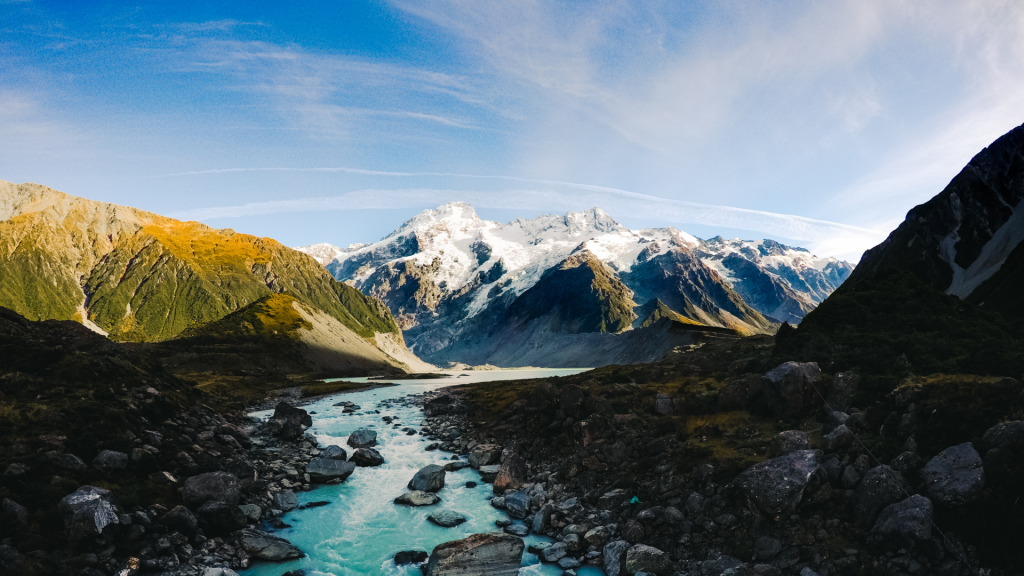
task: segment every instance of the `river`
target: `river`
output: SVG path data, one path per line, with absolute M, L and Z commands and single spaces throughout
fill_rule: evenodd
M 424 450 L 430 441 L 420 434 L 408 435 L 402 428 L 419 431 L 423 413 L 414 406 L 379 406 L 380 402 L 456 384 L 526 379 L 576 374 L 584 370 L 564 369 L 451 372 L 452 378 L 424 380 L 388 380 L 398 385 L 325 398 L 302 407 L 312 413 L 313 425 L 309 431 L 322 446 L 337 444 L 351 454 L 354 450 L 346 445 L 347 436 L 356 429 L 366 427 L 377 431 L 378 450 L 387 461 L 380 467 L 359 467 L 343 484 L 318 486 L 311 491 L 298 493 L 299 503 L 330 500 L 327 506 L 289 512 L 282 519 L 293 527 L 272 532 L 291 541 L 307 554 L 303 559 L 280 563 L 259 563 L 241 573 L 247 576 L 281 576 L 285 571 L 303 569 L 307 576 L 420 575 L 418 566 L 396 566 L 393 561 L 395 553 L 404 550 L 422 550 L 429 553 L 436 545 L 477 533 L 499 531 L 494 521 L 506 517 L 505 513 L 490 506 L 491 485 L 482 483 L 477 472 L 469 468 L 447 473 L 445 486 L 438 494 L 443 501 L 434 506 L 413 508 L 394 504 L 392 500 L 406 490 L 406 484 L 420 468 L 429 464 L 443 464 L 453 458 L 450 452 Z M 427 521 L 427 515 L 438 509 L 452 509 L 468 517 L 468 522 L 453 528 L 442 528 Z M 555 565 L 541 565 L 536 555 L 525 551 L 520 575 L 560 575 L 563 571 Z M 350 401 L 362 407 L 355 414 L 342 415 L 343 408 L 332 405 L 341 400 Z M 604 572 L 588 566 L 575 569 L 580 576 L 597 576 Z M 400 427 L 390 426 L 381 420 L 386 415 L 396 417 Z M 524 539 L 527 543 L 551 540 L 531 535 Z M 268 418 L 271 411 L 252 413 L 255 417 Z M 470 480 L 479 483 L 474 489 L 465 487 Z M 348 378 L 343 380 L 365 382 L 366 378 Z

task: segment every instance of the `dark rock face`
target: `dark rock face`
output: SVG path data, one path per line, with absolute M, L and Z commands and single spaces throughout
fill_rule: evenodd
M 481 444 L 472 448 L 469 454 L 468 458 L 470 466 L 476 469 L 482 468 L 480 467 L 499 463 L 502 451 L 502 447 L 492 444 Z
M 375 431 L 367 429 L 358 429 L 350 435 L 347 441 L 348 445 L 354 448 L 367 448 L 376 446 L 377 442 L 377 435 Z
M 772 458 L 800 450 L 806 450 L 810 449 L 810 442 L 806 433 L 798 430 L 790 430 L 779 433 L 770 443 L 766 455 L 770 458 Z
M 402 551 L 397 553 L 394 558 L 396 565 L 416 564 L 424 562 L 428 559 L 429 555 L 426 551 Z
M 241 545 L 250 556 L 264 560 L 277 561 L 304 557 L 304 553 L 291 543 L 284 539 L 253 528 L 247 528 L 235 534 Z
M 432 464 L 420 469 L 408 484 L 409 489 L 415 491 L 436 492 L 443 488 L 445 483 L 445 472 L 444 467 Z
M 28 518 L 28 510 L 10 498 L 4 498 L 0 504 L 0 514 L 6 523 L 11 526 L 18 527 L 23 527 L 27 524 Z
M 857 486 L 853 497 L 854 511 L 858 524 L 865 527 L 873 525 L 880 511 L 887 506 L 904 498 L 905 492 L 901 485 L 902 477 L 888 466 L 880 465 L 867 471 L 861 481 Z
M 92 462 L 94 468 L 102 472 L 108 472 L 126 468 L 128 464 L 128 456 L 126 453 L 109 450 L 102 450 Z
M 934 499 L 945 504 L 960 505 L 970 502 L 979 495 L 985 484 L 985 474 L 981 459 L 972 443 L 968 442 L 942 451 L 926 464 L 921 472 L 928 494 Z
M 1005 422 L 994 425 L 985 432 L 982 439 L 985 446 L 990 449 L 995 448 L 1004 448 L 1012 446 L 1019 443 L 1024 442 L 1024 421 L 1013 421 L 1011 422 Z
M 432 513 L 427 517 L 428 521 L 441 527 L 450 528 L 457 526 L 466 522 L 467 518 L 463 515 L 452 510 L 442 509 Z
M 385 461 L 383 457 L 379 452 L 372 448 L 359 448 L 352 456 L 349 461 L 361 467 L 373 467 L 382 465 Z
M 628 542 L 622 540 L 618 540 L 606 544 L 603 549 L 603 558 L 604 568 L 607 576 L 623 576 L 625 573 L 625 555 L 630 546 Z
M 508 490 L 515 490 L 522 486 L 527 473 L 527 469 L 525 461 L 517 454 L 513 453 L 503 462 L 497 476 L 494 481 L 494 493 L 501 494 Z
M 335 445 L 330 445 L 322 450 L 319 456 L 320 458 L 334 460 L 340 460 L 344 461 L 348 459 L 347 452 L 339 446 Z
M 310 475 L 311 482 L 323 483 L 333 480 L 345 481 L 354 471 L 356 467 L 354 462 L 319 458 L 314 458 L 306 465 L 306 473 Z
M 165 524 L 169 527 L 187 535 L 195 534 L 198 525 L 198 521 L 194 514 L 186 507 L 180 505 L 171 509 L 161 520 Z
M 771 514 L 780 514 L 793 511 L 799 505 L 806 487 L 819 464 L 819 455 L 817 451 L 809 450 L 801 450 L 767 461 L 756 464 L 740 474 L 733 482 L 762 509 Z
M 796 416 L 820 402 L 815 391 L 815 386 L 820 386 L 821 378 L 821 372 L 817 364 L 813 362 L 809 363 L 786 362 L 766 374 L 763 379 L 765 397 L 769 406 L 777 417 L 788 418 Z
M 465 412 L 465 407 L 460 404 L 456 399 L 448 395 L 441 395 L 426 402 L 423 406 L 423 411 L 425 415 L 429 417 L 459 413 Z
M 279 427 L 281 437 L 288 440 L 294 440 L 300 437 L 305 429 L 312 425 L 312 420 L 307 411 L 293 406 L 285 402 L 281 402 L 276 406 L 274 414 L 270 420 Z
M 197 511 L 199 518 L 203 520 L 209 530 L 213 533 L 218 533 L 223 534 L 244 528 L 247 524 L 247 519 L 238 506 L 217 501 L 209 500 L 199 507 Z
M 626 553 L 626 574 L 633 574 L 640 572 L 655 574 L 659 576 L 665 576 L 672 573 L 673 569 L 672 563 L 666 553 L 653 547 L 641 544 L 638 544 L 631 547 Z
M 517 576 L 525 546 L 522 538 L 502 533 L 490 533 L 488 534 L 476 534 L 464 539 L 441 544 L 434 548 L 424 571 L 425 576 Z
M 833 381 L 826 394 L 826 402 L 832 411 L 847 412 L 853 406 L 852 402 L 859 387 L 859 376 L 853 372 L 849 371 L 839 373 L 834 376 Z
M 914 495 L 902 501 L 887 507 L 880 514 L 871 532 L 878 542 L 884 546 L 894 550 L 902 548 L 914 549 L 917 544 L 928 540 L 931 536 L 933 517 L 933 507 L 931 502 L 928 498 L 918 495 Z
M 107 490 L 91 486 L 82 486 L 78 490 L 62 499 L 58 505 L 58 510 L 63 520 L 66 529 L 72 540 L 85 536 L 98 537 L 106 531 L 119 523 L 118 513 L 111 501 L 113 493 Z
M 185 481 L 182 497 L 186 505 L 192 508 L 197 508 L 207 501 L 214 500 L 234 505 L 238 503 L 240 496 L 240 484 L 237 477 L 227 472 L 218 471 L 206 473 L 191 477 Z
M 436 504 L 440 502 L 440 498 L 435 494 L 429 492 L 419 491 L 411 491 L 402 494 L 393 501 L 397 504 L 412 506 L 428 506 Z

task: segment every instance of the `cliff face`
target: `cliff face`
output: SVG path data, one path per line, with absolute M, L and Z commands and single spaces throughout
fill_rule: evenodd
M 363 338 L 374 338 L 377 333 L 401 334 L 386 305 L 334 280 L 312 257 L 290 249 L 273 240 L 213 228 L 194 222 L 181 222 L 137 209 L 73 197 L 40 185 L 0 182 L 0 303 L 32 319 L 74 319 L 119 340 L 154 341 L 170 339 L 192 325 L 213 321 L 273 293 L 286 293 L 327 314 Z

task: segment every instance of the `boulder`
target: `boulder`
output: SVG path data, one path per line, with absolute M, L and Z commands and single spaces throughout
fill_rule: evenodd
M 65 470 L 76 471 L 84 470 L 86 466 L 85 462 L 80 458 L 72 454 L 64 453 L 54 450 L 45 452 L 44 456 L 47 461 L 54 466 Z
M 985 432 L 982 439 L 984 446 L 989 449 L 996 448 L 1006 448 L 1024 442 L 1024 421 L 1013 421 L 1011 422 L 1005 422 L 994 425 Z
M 521 487 L 525 480 L 527 472 L 526 462 L 518 455 L 513 452 L 501 465 L 501 467 L 493 483 L 493 489 L 496 494 L 501 494 L 508 490 L 516 490 Z
M 900 502 L 887 506 L 880 514 L 871 532 L 873 539 L 882 545 L 894 551 L 900 548 L 907 548 L 913 550 L 917 544 L 930 539 L 933 519 L 933 505 L 929 499 L 920 495 L 914 495 Z
M 291 491 L 282 491 L 274 494 L 272 501 L 273 508 L 286 512 L 295 509 L 298 505 L 298 499 L 295 493 Z
M 0 573 L 5 574 L 20 574 L 28 572 L 23 564 L 25 561 L 25 556 L 18 551 L 14 546 L 6 544 L 0 544 Z
M 791 418 L 797 416 L 814 405 L 818 402 L 815 387 L 820 386 L 821 378 L 821 373 L 817 363 L 786 362 L 767 373 L 763 378 L 764 394 L 769 407 L 775 416 L 781 418 Z
M 482 466 L 478 469 L 481 476 L 481 480 L 486 483 L 493 483 L 501 469 L 501 465 L 497 464 L 490 465 Z
M 237 477 L 227 472 L 217 471 L 202 474 L 188 478 L 185 482 L 182 492 L 183 501 L 190 508 L 197 508 L 207 501 L 214 500 L 235 505 L 239 502 L 241 486 Z
M 489 533 L 485 534 L 475 534 L 467 538 L 441 544 L 434 548 L 424 571 L 425 576 L 517 576 L 525 546 L 524 541 L 518 537 L 501 533 Z
M 550 526 L 550 520 L 554 509 L 551 504 L 544 504 L 538 512 L 534 514 L 531 527 L 532 531 L 536 534 L 543 534 L 546 529 Z
M 189 509 L 182 505 L 178 505 L 166 513 L 159 521 L 173 530 L 178 531 L 189 536 L 194 535 L 198 527 L 198 521 L 195 515 Z
M 82 486 L 73 493 L 63 498 L 58 505 L 58 509 L 68 533 L 73 541 L 83 536 L 99 537 L 119 523 L 119 519 L 117 510 L 112 503 L 113 493 L 108 490 L 91 486 Z
M 101 472 L 109 472 L 115 470 L 125 469 L 128 464 L 128 454 L 121 452 L 109 450 L 103 450 L 93 459 L 92 464 L 95 469 Z
M 426 416 L 430 417 L 442 415 L 455 414 L 465 412 L 464 406 L 456 399 L 449 395 L 441 395 L 424 403 L 423 407 L 423 411 Z
M 209 500 L 199 507 L 197 513 L 200 519 L 204 521 L 210 532 L 215 533 L 225 533 L 234 531 L 243 528 L 247 525 L 247 519 L 244 514 L 237 505 L 213 500 Z
M 395 554 L 394 559 L 396 565 L 418 564 L 424 562 L 428 559 L 429 555 L 426 551 L 413 550 L 415 551 L 402 551 Z
M 610 538 L 612 534 L 610 530 L 604 526 L 598 526 L 586 532 L 584 538 L 587 544 L 600 548 L 606 544 Z
M 764 511 L 773 514 L 780 514 L 794 511 L 801 501 L 804 491 L 819 463 L 819 452 L 811 450 L 799 450 L 777 458 L 753 465 L 736 477 L 733 483 Z
M 780 433 L 771 440 L 767 450 L 766 456 L 772 458 L 787 454 L 799 450 L 806 450 L 810 449 L 810 442 L 806 433 L 798 430 L 789 430 Z
M 505 509 L 511 518 L 524 519 L 530 513 L 530 504 L 531 500 L 529 495 L 524 491 L 518 491 L 510 494 L 506 494 L 504 498 Z
M 286 440 L 295 440 L 301 437 L 305 429 L 312 425 L 312 420 L 310 415 L 303 409 L 292 406 L 285 402 L 281 402 L 276 406 L 274 414 L 270 420 L 274 425 L 272 430 Z
M 249 521 L 253 523 L 258 522 L 262 514 L 263 510 L 259 505 L 251 504 L 244 504 L 239 506 L 239 508 Z
M 515 536 L 524 537 L 529 534 L 529 529 L 526 525 L 518 524 L 514 524 L 504 527 L 503 530 L 504 532 Z
M 235 534 L 239 542 L 249 556 L 263 560 L 278 561 L 304 557 L 304 553 L 288 541 L 284 539 L 253 528 L 247 528 Z
M 674 404 L 672 398 L 665 394 L 656 394 L 654 401 L 654 412 L 659 415 L 666 416 L 672 416 L 674 409 Z
M 383 457 L 379 452 L 372 448 L 359 448 L 351 457 L 350 462 L 354 463 L 356 466 L 365 467 L 374 467 L 382 465 L 385 461 Z
M 436 494 L 420 491 L 411 491 L 402 494 L 394 500 L 394 503 L 403 505 L 414 506 L 427 506 L 437 504 L 441 500 Z
M 356 467 L 353 462 L 339 460 L 318 458 L 314 458 L 306 465 L 306 473 L 309 474 L 311 482 L 320 483 L 324 483 L 333 480 L 345 481 L 352 474 Z
M 758 561 L 770 561 L 782 550 L 782 542 L 778 539 L 767 536 L 761 536 L 754 542 L 754 553 L 753 560 Z
M 556 562 L 567 555 L 567 544 L 563 542 L 555 542 L 542 550 L 539 555 L 542 561 L 549 562 Z
M 344 461 L 348 459 L 347 452 L 342 447 L 335 445 L 329 445 L 322 450 L 319 455 L 320 458 L 334 460 L 340 460 Z
M 936 501 L 951 505 L 961 505 L 972 501 L 979 495 L 985 484 L 985 474 L 981 458 L 971 442 L 967 442 L 944 450 L 929 461 L 920 472 L 925 482 L 927 493 Z
M 469 467 L 469 463 L 465 461 L 453 461 L 445 464 L 444 467 L 447 472 L 452 472 L 460 470 Z
M 634 574 L 638 572 L 642 572 L 664 576 L 672 573 L 673 569 L 672 563 L 669 557 L 665 552 L 653 547 L 641 544 L 637 544 L 628 549 L 625 558 L 625 566 L 627 574 Z
M 825 451 L 832 452 L 849 447 L 854 443 L 855 437 L 852 431 L 844 424 L 838 426 L 824 437 Z
M 9 498 L 4 498 L 0 504 L 0 512 L 6 525 L 11 527 L 18 528 L 26 526 L 28 521 L 28 513 L 27 509 Z
M 603 558 L 604 568 L 607 576 L 625 576 L 625 556 L 630 547 L 628 542 L 621 540 L 617 540 L 606 544 L 603 549 Z
M 415 491 L 436 492 L 445 486 L 445 476 L 446 472 L 442 466 L 431 464 L 418 471 L 410 481 L 408 485 L 409 489 Z
M 479 469 L 484 466 L 499 463 L 502 452 L 502 448 L 494 444 L 482 444 L 474 447 L 469 451 L 468 459 L 470 466 L 475 469 Z
M 376 431 L 364 428 L 356 430 L 349 435 L 347 442 L 348 445 L 354 448 L 369 448 L 377 445 L 377 435 Z
M 446 509 L 441 509 L 433 512 L 427 517 L 428 521 L 436 525 L 447 528 L 451 528 L 459 525 L 467 521 L 467 518 L 463 515 L 454 511 Z
M 853 372 L 842 372 L 835 375 L 833 381 L 826 394 L 825 399 L 831 411 L 836 411 L 845 413 L 849 411 L 852 406 L 853 399 L 858 389 L 859 382 L 859 378 L 857 374 Z
M 867 471 L 857 486 L 853 497 L 854 513 L 858 524 L 865 527 L 872 526 L 879 513 L 885 507 L 902 499 L 905 495 L 902 485 L 902 476 L 886 465 L 881 465 Z

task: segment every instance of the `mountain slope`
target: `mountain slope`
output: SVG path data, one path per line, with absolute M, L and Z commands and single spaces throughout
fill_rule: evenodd
M 213 228 L 194 222 L 181 222 L 137 209 L 78 198 L 35 184 L 16 184 L 0 181 L 0 303 L 32 319 L 75 319 L 110 334 L 112 338 L 135 341 L 157 341 L 172 338 L 193 324 L 213 321 L 270 294 L 286 292 L 318 310 L 323 311 L 362 337 L 372 339 L 379 333 L 401 334 L 386 306 L 333 279 L 316 261 L 273 240 Z
M 798 330 L 779 331 L 778 354 L 784 357 L 803 357 L 836 364 L 836 371 L 862 365 L 875 372 L 910 371 L 921 374 L 939 371 L 984 374 L 1019 375 L 1024 368 L 1024 349 L 1021 344 L 1024 309 L 1020 300 L 1019 280 L 1024 277 L 1024 217 L 1020 202 L 1024 197 L 1024 127 L 1015 128 L 982 151 L 935 197 L 909 211 L 906 220 L 881 244 L 867 252 L 848 280 L 802 322 Z

